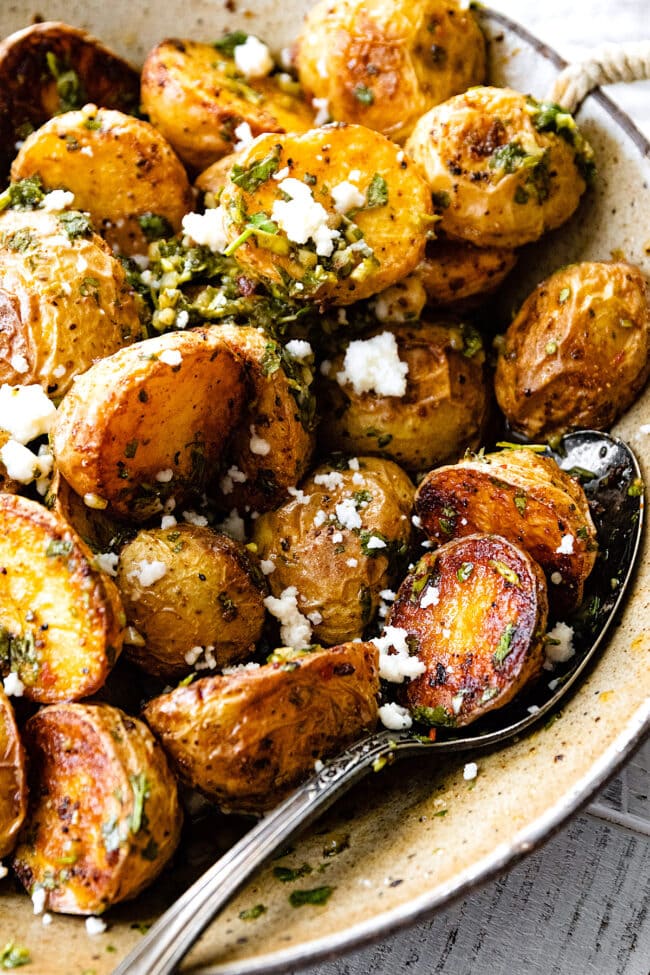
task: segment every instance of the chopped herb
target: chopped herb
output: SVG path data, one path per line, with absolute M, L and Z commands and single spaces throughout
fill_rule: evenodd
M 520 205 L 524 205 L 530 200 L 530 195 L 522 185 L 517 185 L 515 191 L 514 196 L 514 202 Z
M 73 547 L 73 541 L 61 539 L 55 539 L 50 541 L 45 552 L 47 557 L 57 557 L 69 555 Z
M 226 592 L 220 592 L 217 597 L 217 600 L 221 608 L 221 613 L 222 617 L 225 622 L 230 622 L 236 619 L 238 615 L 238 610 L 234 601 L 228 596 Z
M 58 219 L 69 239 L 73 240 L 78 237 L 88 237 L 92 232 L 92 225 L 88 215 L 79 211 L 70 211 L 59 214 Z
M 329 886 L 324 886 L 308 890 L 293 890 L 289 896 L 289 903 L 295 908 L 306 905 L 321 905 L 327 902 L 336 888 Z
M 513 637 L 516 630 L 516 625 L 512 623 L 508 623 L 502 633 L 500 639 L 493 657 L 493 661 L 495 665 L 501 665 L 511 651 Z
M 505 145 L 498 147 L 492 154 L 488 164 L 490 169 L 501 169 L 507 174 L 511 174 L 526 164 L 531 157 L 521 145 L 518 141 L 513 141 Z
M 216 50 L 230 57 L 234 57 L 234 51 L 235 47 L 245 44 L 249 35 L 239 29 L 225 34 L 224 36 L 212 43 Z
M 23 228 L 8 235 L 5 235 L 3 241 L 10 250 L 20 253 L 25 253 L 31 247 L 34 242 L 34 235 L 27 228 Z
M 467 581 L 473 571 L 474 565 L 473 563 L 463 562 L 457 571 L 457 575 L 458 581 L 462 582 Z
M 442 809 L 432 814 L 436 817 L 442 818 L 443 817 L 447 815 L 448 811 L 448 809 Z
M 587 482 L 596 478 L 596 473 L 580 466 L 575 466 L 565 471 L 568 475 L 581 481 Z
M 0 196 L 0 210 L 8 207 L 18 209 L 33 209 L 39 206 L 45 195 L 40 176 L 35 175 L 11 184 Z
M 273 876 L 278 880 L 284 883 L 292 882 L 305 876 L 312 872 L 312 868 L 309 864 L 305 863 L 300 867 L 296 868 L 292 868 L 281 866 L 277 866 L 273 868 Z
M 359 537 L 361 550 L 364 556 L 372 558 L 381 555 L 387 556 L 391 550 L 391 544 L 385 535 L 379 531 L 375 530 L 371 531 L 367 531 L 361 530 Z M 376 547 L 370 545 L 371 539 L 379 539 L 385 545 Z
M 522 493 L 517 493 L 514 497 L 514 504 L 519 514 L 523 516 L 525 514 L 527 506 L 527 498 L 526 494 Z
M 262 904 L 258 904 L 253 907 L 242 911 L 239 914 L 239 918 L 244 921 L 250 921 L 255 920 L 267 912 L 267 907 Z
M 499 441 L 495 444 L 498 448 L 514 450 L 528 450 L 537 453 L 543 453 L 547 451 L 547 445 L 543 444 L 539 444 L 517 443 L 505 441 Z
M 495 559 L 489 559 L 488 564 L 491 568 L 495 569 L 506 581 L 516 586 L 521 586 L 520 576 L 503 561 Z
M 233 165 L 230 175 L 232 182 L 248 193 L 252 193 L 268 180 L 279 169 L 279 152 L 275 150 L 261 160 L 255 161 L 246 169 L 237 164 Z
M 150 922 L 133 922 L 130 926 L 131 930 L 136 930 L 143 935 L 147 933 L 151 927 L 152 923 Z
M 372 91 L 366 86 L 360 83 L 355 86 L 353 90 L 354 97 L 362 104 L 366 106 L 369 106 L 373 104 L 375 99 Z
M 581 133 L 573 117 L 560 105 L 550 102 L 539 102 L 528 96 L 526 108 L 537 130 L 556 133 L 573 147 L 575 154 L 574 161 L 579 172 L 587 184 L 592 183 L 596 174 L 593 149 Z
M 451 200 L 449 193 L 446 191 L 433 191 L 431 195 L 434 207 L 441 209 L 446 209 L 450 206 Z
M 130 782 L 133 794 L 133 809 L 130 821 L 130 829 L 133 834 L 137 834 L 145 823 L 144 807 L 146 799 L 149 797 L 150 787 L 147 779 L 145 773 L 141 772 L 136 775 L 130 776 Z
M 463 355 L 467 358 L 473 358 L 474 355 L 483 350 L 483 342 L 481 334 L 473 326 L 463 323 L 461 326 L 461 332 L 463 340 Z
M 457 723 L 454 715 L 449 713 L 443 706 L 439 705 L 435 707 L 417 706 L 411 709 L 412 719 L 419 723 L 433 727 L 439 726 L 453 727 Z
M 0 967 L 4 970 L 8 970 L 20 967 L 29 964 L 31 959 L 28 949 L 22 946 L 14 944 L 14 942 L 7 942 L 0 952 Z
M 139 225 L 146 240 L 149 242 L 173 236 L 173 229 L 166 217 L 152 212 L 146 212 L 137 216 Z
M 72 68 L 61 65 L 53 51 L 46 51 L 46 62 L 50 73 L 56 82 L 56 88 L 59 99 L 59 111 L 62 113 L 81 108 L 87 99 L 79 76 Z
M 127 458 L 132 459 L 136 454 L 140 442 L 136 439 L 127 443 L 125 447 L 124 453 Z
M 279 236 L 279 227 L 262 211 L 251 216 L 245 225 L 242 232 L 224 251 L 224 256 L 229 257 L 253 235 L 255 234 L 258 246 L 276 253 L 285 255 L 289 253 L 290 247 L 287 239 Z
M 564 287 L 560 292 L 558 298 L 559 303 L 563 304 L 569 299 L 571 295 L 571 291 L 570 287 Z
M 85 119 L 83 124 L 86 129 L 91 130 L 101 130 L 101 121 L 96 118 L 97 117 L 92 116 Z
M 388 186 L 385 178 L 378 173 L 375 173 L 369 185 L 366 195 L 366 209 L 384 206 L 388 204 Z
M 486 703 L 494 698 L 499 692 L 497 688 L 486 688 L 483 693 L 480 699 L 480 703 Z
M 627 495 L 631 497 L 641 497 L 644 492 L 644 484 L 641 478 L 636 478 L 629 486 L 627 490 Z
M 315 175 L 308 173 L 304 173 L 303 180 L 306 184 L 311 186 L 316 185 L 317 181 L 317 177 Z
M 371 502 L 373 497 L 370 491 L 364 489 L 354 492 L 353 496 L 355 507 L 359 508 L 360 507 L 365 506 Z

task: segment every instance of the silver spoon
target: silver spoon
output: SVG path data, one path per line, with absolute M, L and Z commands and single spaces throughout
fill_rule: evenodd
M 456 738 L 449 733 L 433 742 L 408 732 L 379 731 L 359 741 L 335 757 L 266 816 L 194 883 L 156 922 L 133 951 L 115 968 L 113 975 L 169 975 L 215 917 L 255 871 L 297 833 L 317 818 L 343 793 L 373 768 L 377 770 L 395 759 L 425 753 L 433 755 L 474 750 L 499 743 L 521 734 L 548 714 L 577 682 L 601 645 L 630 580 L 640 540 L 643 515 L 643 490 L 639 466 L 630 448 L 620 440 L 600 432 L 582 431 L 565 436 L 556 450 L 548 451 L 563 469 L 581 477 L 598 531 L 600 547 L 599 561 L 587 587 L 582 609 L 573 620 L 576 655 L 554 681 L 552 691 L 544 681 L 529 695 L 490 715 Z

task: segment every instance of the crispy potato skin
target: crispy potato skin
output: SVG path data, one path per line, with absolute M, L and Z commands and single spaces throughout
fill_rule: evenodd
M 11 177 L 13 182 L 38 173 L 47 189 L 66 188 L 74 193 L 75 206 L 90 213 L 96 228 L 110 244 L 126 254 L 146 254 L 148 242 L 138 219 L 150 213 L 165 218 L 175 233 L 180 231 L 182 218 L 193 207 L 193 196 L 187 175 L 181 163 L 162 135 L 150 124 L 116 110 L 100 108 L 90 103 L 79 110 L 55 116 L 27 138 L 12 165 Z
M 456 457 L 466 448 L 479 446 L 487 417 L 490 398 L 485 373 L 485 358 L 482 348 L 469 357 L 463 351 L 466 347 L 460 327 L 443 321 L 422 321 L 417 323 L 383 327 L 370 334 L 389 331 L 395 335 L 400 359 L 408 364 L 405 395 L 401 397 L 377 395 L 373 392 L 357 393 L 349 383 L 341 387 L 335 377 L 343 367 L 344 352 L 333 359 L 328 378 L 319 382 L 321 420 L 318 435 L 325 450 L 338 450 L 351 454 L 376 452 L 391 459 L 409 471 L 423 471 Z
M 419 658 L 426 664 L 426 671 L 406 684 L 401 694 L 402 703 L 411 708 L 441 709 L 435 724 L 467 725 L 489 711 L 503 706 L 542 672 L 548 606 L 543 571 L 524 551 L 502 537 L 477 534 L 452 541 L 423 557 L 401 586 L 388 617 L 388 625 L 404 628 L 417 641 Z M 435 587 L 437 600 L 431 600 L 431 587 Z
M 13 860 L 14 870 L 29 893 L 45 888 L 45 909 L 70 914 L 99 914 L 113 904 L 134 897 L 158 875 L 172 855 L 179 840 L 182 817 L 175 783 L 162 750 L 145 724 L 108 705 L 62 704 L 43 708 L 27 722 L 24 736 L 30 760 L 31 799 L 27 821 Z
M 497 532 L 527 551 L 543 569 L 548 579 L 560 572 L 562 582 L 549 586 L 549 600 L 557 613 L 573 610 L 581 603 L 585 581 L 595 564 L 597 549 L 596 532 L 582 487 L 560 469 L 552 459 L 522 448 L 487 455 L 481 460 L 466 460 L 430 472 L 421 483 L 415 496 L 415 509 L 429 538 L 441 544 L 454 538 L 478 532 Z M 558 552 L 566 535 L 573 537 L 573 553 Z
M 142 72 L 142 104 L 153 125 L 159 130 L 186 164 L 197 170 L 203 170 L 222 157 L 232 152 L 238 139 L 234 131 L 243 121 L 248 124 L 254 137 L 263 133 L 304 132 L 313 126 L 313 112 L 300 96 L 282 90 L 275 77 L 246 80 L 237 70 L 233 58 L 217 50 L 213 45 L 187 40 L 168 39 L 157 45 L 146 57 Z
M 124 615 L 120 598 L 112 579 L 93 568 L 93 554 L 70 527 L 61 518 L 38 503 L 16 495 L 0 494 L 0 564 L 4 570 L 0 575 L 0 637 L 2 642 L 0 664 L 4 675 L 14 670 L 25 685 L 24 697 L 42 703 L 76 700 L 90 695 L 102 686 L 122 647 Z
M 144 336 L 137 303 L 122 266 L 98 234 L 68 238 L 57 214 L 43 210 L 8 210 L 0 214 L 0 382 L 15 385 L 39 384 L 56 401 L 71 387 L 74 376 L 87 370 L 96 359 L 109 355 Z M 16 356 L 24 357 L 28 367 L 26 372 L 17 372 L 14 360 Z
M 646 283 L 640 269 L 625 262 L 585 262 L 562 269 L 540 284 L 525 302 L 508 329 L 499 356 L 495 378 L 495 391 L 499 405 L 512 427 L 530 439 L 546 440 L 575 428 L 607 429 L 633 402 L 650 375 L 650 313 Z
M 255 522 L 253 537 L 261 559 L 271 560 L 276 568 L 266 578 L 272 593 L 277 598 L 286 587 L 295 586 L 299 592 L 298 603 L 302 615 L 317 613 L 323 618 L 313 626 L 313 640 L 327 646 L 360 637 L 377 612 L 380 602 L 380 592 L 394 583 L 399 569 L 398 551 L 406 552 L 410 538 L 410 517 L 414 488 L 406 474 L 391 461 L 361 456 L 359 473 L 349 469 L 336 472 L 328 465 L 322 465 L 303 483 L 301 489 L 308 500 L 292 499 L 276 510 L 261 517 Z M 359 513 L 361 529 L 344 528 L 337 518 L 337 505 L 352 502 Z M 367 548 L 367 541 L 373 533 L 387 542 L 385 548 Z M 321 480 L 329 474 L 333 479 L 331 486 Z
M 244 388 L 242 365 L 213 328 L 166 334 L 124 349 L 97 363 L 79 378 L 60 406 L 52 433 L 52 444 L 60 471 L 79 496 L 92 493 L 109 502 L 108 513 L 138 522 L 162 510 L 162 500 L 173 495 L 179 503 L 204 487 L 220 462 L 221 451 L 240 412 Z M 156 477 L 159 472 L 172 470 L 172 480 L 165 481 Z M 171 355 L 181 361 L 171 366 L 164 359 Z
M 263 600 L 268 592 L 261 572 L 243 546 L 207 527 L 180 524 L 172 529 L 144 529 L 121 550 L 116 582 L 124 603 L 127 620 L 145 638 L 144 648 L 127 645 L 127 656 L 148 672 L 167 678 L 177 678 L 193 669 L 184 656 L 194 648 L 211 646 L 218 668 L 238 663 L 253 651 L 255 643 L 261 636 L 265 615 Z M 142 561 L 162 562 L 167 568 L 166 574 L 152 585 L 144 586 L 137 575 Z
M 24 750 L 16 723 L 12 706 L 3 689 L 0 688 L 0 858 L 11 852 L 15 844 L 17 835 L 25 819 L 27 808 L 27 781 Z
M 303 135 L 262 136 L 240 153 L 239 164 L 247 169 L 271 154 L 277 154 L 279 172 L 288 167 L 289 176 L 302 180 L 306 176 L 317 181 L 310 184 L 314 199 L 324 207 L 333 226 L 341 220 L 329 191 L 346 180 L 351 172 L 357 171 L 356 185 L 366 193 L 376 174 L 385 179 L 388 199 L 385 204 L 359 210 L 350 219 L 363 233 L 363 237 L 378 263 L 363 276 L 340 276 L 332 270 L 322 283 L 311 284 L 294 248 L 287 254 L 275 253 L 258 245 L 253 235 L 236 250 L 237 261 L 252 275 L 278 285 L 283 285 L 282 273 L 303 286 L 294 296 L 346 305 L 385 289 L 412 271 L 422 258 L 432 209 L 430 194 L 426 184 L 408 158 L 401 156 L 398 147 L 380 134 L 362 126 L 342 124 L 315 129 Z M 246 229 L 240 218 L 241 209 L 250 214 L 272 212 L 274 202 L 282 199 L 279 182 L 270 177 L 250 193 L 233 182 L 231 174 L 223 190 L 221 202 L 227 212 L 226 231 L 230 244 Z
M 142 715 L 161 742 L 181 779 L 217 802 L 225 810 L 259 813 L 271 808 L 313 770 L 314 761 L 333 753 L 376 726 L 379 683 L 377 651 L 371 643 L 350 643 L 297 657 L 289 663 L 275 663 L 225 676 L 207 677 L 147 702 Z
M 425 256 L 415 273 L 419 278 L 426 293 L 428 304 L 432 306 L 455 306 L 460 302 L 465 309 L 469 304 L 469 299 L 479 299 L 493 292 L 505 279 L 517 262 L 517 255 L 513 250 L 497 247 L 479 248 L 467 242 L 442 239 L 427 242 Z
M 48 65 L 47 54 L 54 55 L 61 70 L 73 70 L 78 77 L 85 100 L 126 112 L 136 111 L 139 103 L 139 75 L 136 69 L 105 47 L 95 38 L 81 29 L 59 22 L 43 22 L 13 33 L 0 42 L 0 176 L 6 180 L 15 151 L 15 143 L 24 136 L 24 127 L 37 128 L 63 108 L 55 79 Z
M 456 96 L 427 112 L 417 123 L 406 145 L 407 150 L 426 178 L 436 198 L 441 230 L 450 237 L 462 239 L 483 247 L 513 248 L 537 239 L 543 233 L 564 223 L 575 210 L 586 184 L 576 165 L 574 148 L 556 133 L 537 130 L 527 109 L 527 97 L 507 88 L 479 87 Z M 515 144 L 532 160 L 545 158 L 542 167 L 500 162 L 498 153 Z M 544 184 L 539 193 L 530 181 L 532 172 L 544 176 Z
M 309 11 L 298 40 L 295 58 L 301 82 L 309 95 L 327 99 L 333 120 L 362 124 L 380 131 L 398 143 L 407 137 L 419 117 L 430 108 L 470 86 L 482 83 L 485 76 L 485 42 L 474 16 L 469 10 L 461 10 L 455 1 L 435 0 L 323 0 Z

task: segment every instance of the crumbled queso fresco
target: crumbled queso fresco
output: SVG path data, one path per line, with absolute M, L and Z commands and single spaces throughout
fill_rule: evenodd
M 145 559 L 135 563 L 134 569 L 129 574 L 129 579 L 136 581 L 144 588 L 150 587 L 165 576 L 169 570 L 166 562 L 155 560 L 150 561 Z
M 412 727 L 412 719 L 409 710 L 396 703 L 391 702 L 383 705 L 378 709 L 378 715 L 384 727 L 390 730 L 405 730 Z
M 396 339 L 392 332 L 385 331 L 366 340 L 354 340 L 350 342 L 346 351 L 342 370 L 336 373 L 337 382 L 342 386 L 349 384 L 357 395 L 374 391 L 377 395 L 401 397 L 405 395 L 407 384 L 408 364 L 400 360 Z
M 330 257 L 334 249 L 334 241 L 340 237 L 340 232 L 328 226 L 329 215 L 326 209 L 315 200 L 309 186 L 300 180 L 290 177 L 281 181 L 278 186 L 281 191 L 288 196 L 290 200 L 275 200 L 272 207 L 271 218 L 286 234 L 290 241 L 300 244 L 305 244 L 311 239 L 314 243 L 317 256 Z
M 268 47 L 255 36 L 249 35 L 244 43 L 234 47 L 234 58 L 237 69 L 249 80 L 266 76 L 274 69 L 274 63 Z
M 553 670 L 556 664 L 568 661 L 576 653 L 573 644 L 574 628 L 563 622 L 558 622 L 546 635 L 544 668 L 548 670 Z
M 283 590 L 279 597 L 269 596 L 264 599 L 264 605 L 272 616 L 276 618 L 281 624 L 280 634 L 283 645 L 297 649 L 310 645 L 312 634 L 312 626 L 309 620 L 299 611 L 297 602 L 298 592 L 294 585 Z
M 0 428 L 9 434 L 9 438 L 0 449 L 0 459 L 6 470 L 8 477 L 22 484 L 29 484 L 35 480 L 40 495 L 46 494 L 53 465 L 53 456 L 46 445 L 41 445 L 37 454 L 26 445 L 37 438 L 49 433 L 56 415 L 56 408 L 38 385 L 14 386 L 3 384 L 0 388 Z
M 573 554 L 574 550 L 574 542 L 575 540 L 573 535 L 568 534 L 562 536 L 560 544 L 556 549 L 556 554 Z
M 410 654 L 407 640 L 409 633 L 401 627 L 386 626 L 382 636 L 374 638 L 371 642 L 379 649 L 379 675 L 382 679 L 394 683 L 403 683 L 405 678 L 413 678 L 418 676 L 426 670 L 425 664 L 415 655 Z

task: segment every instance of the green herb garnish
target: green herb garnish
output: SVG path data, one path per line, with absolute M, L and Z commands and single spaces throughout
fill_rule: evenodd
M 267 910 L 266 906 L 262 904 L 258 904 L 251 908 L 243 910 L 239 913 L 239 918 L 244 921 L 250 921 L 255 920 L 265 913 Z
M 474 565 L 473 563 L 463 562 L 457 571 L 457 575 L 458 581 L 462 582 L 467 581 L 473 571 Z
M 505 563 L 503 561 L 495 559 L 488 559 L 488 565 L 495 570 L 508 582 L 519 587 L 521 583 L 519 575 Z
M 235 47 L 245 44 L 249 35 L 239 29 L 225 34 L 224 36 L 213 43 L 214 48 L 220 52 L 230 57 L 234 57 L 234 51 Z
M 327 902 L 336 888 L 327 885 L 309 890 L 293 890 L 289 896 L 289 902 L 292 907 L 300 907 L 306 905 L 321 905 Z
M 305 876 L 312 872 L 312 868 L 309 864 L 305 863 L 300 867 L 296 868 L 292 868 L 281 866 L 277 866 L 273 868 L 273 876 L 278 880 L 284 883 L 292 882 Z
M 58 219 L 69 239 L 72 240 L 79 237 L 86 237 L 90 235 L 93 229 L 89 216 L 81 211 L 69 211 L 59 214 Z
M 366 195 L 366 209 L 388 205 L 388 186 L 385 178 L 378 173 L 375 173 L 369 185 Z
M 29 964 L 31 959 L 28 949 L 13 942 L 7 942 L 0 952 L 0 967 L 4 970 L 8 970 L 20 967 Z
M 511 651 L 513 637 L 516 630 L 516 625 L 512 623 L 508 623 L 502 633 L 493 657 L 493 661 L 496 666 L 502 664 Z
M 362 84 L 357 84 L 353 90 L 354 97 L 362 104 L 366 106 L 369 106 L 373 104 L 375 99 L 372 91 L 366 86 Z
M 147 779 L 145 773 L 141 772 L 136 775 L 130 776 L 130 782 L 133 794 L 133 809 L 130 821 L 130 829 L 133 834 L 137 834 L 145 823 L 144 807 L 146 799 L 150 796 L 150 787 Z
M 162 215 L 151 212 L 145 212 L 137 216 L 138 223 L 146 240 L 150 242 L 156 240 L 173 236 L 173 229 L 167 218 Z
M 232 182 L 248 193 L 252 193 L 270 178 L 279 169 L 279 153 L 276 149 L 261 160 L 255 161 L 245 169 L 237 164 L 233 165 L 230 175 Z

